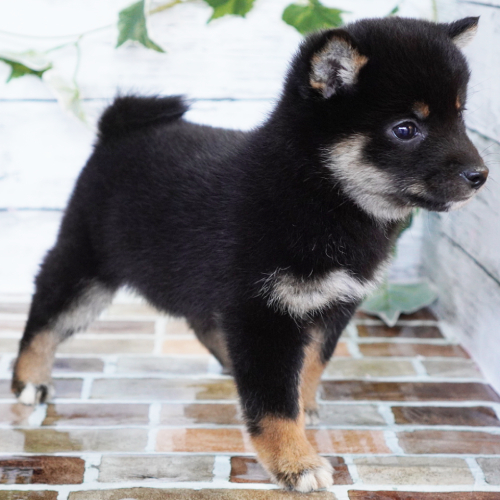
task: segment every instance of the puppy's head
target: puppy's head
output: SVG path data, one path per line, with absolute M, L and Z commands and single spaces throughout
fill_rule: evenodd
M 485 183 L 488 171 L 476 149 L 467 137 L 462 114 L 465 106 L 469 70 L 461 49 L 476 33 L 478 18 L 468 18 L 449 24 L 437 24 L 412 19 L 388 18 L 360 21 L 340 30 L 331 30 L 313 35 L 304 42 L 289 74 L 286 89 L 297 96 L 315 118 L 314 128 L 319 135 L 325 163 L 345 193 L 370 214 L 380 219 L 391 220 L 405 217 L 415 206 L 437 211 L 447 211 L 462 205 L 472 198 Z

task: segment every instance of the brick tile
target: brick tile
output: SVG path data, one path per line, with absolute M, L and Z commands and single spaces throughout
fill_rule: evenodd
M 34 457 L 22 457 L 0 458 L 0 484 L 79 484 L 83 482 L 83 477 L 85 469 L 85 462 L 81 458 L 73 457 L 36 456 Z
M 307 429 L 306 434 L 313 447 L 320 453 L 328 454 L 373 453 L 391 453 L 385 442 L 384 436 L 382 431 L 354 430 L 347 430 Z
M 354 425 L 386 425 L 385 420 L 377 410 L 377 407 L 372 405 L 346 405 L 322 404 L 319 409 L 320 425 L 343 425 L 347 426 Z
M 95 358 L 56 358 L 53 371 L 55 373 L 84 372 L 102 372 L 104 367 L 104 363 L 101 359 Z
M 440 383 L 400 382 L 374 382 L 353 380 L 349 381 L 341 380 L 337 381 L 322 381 L 323 399 L 328 400 L 370 400 L 393 401 L 468 401 L 472 400 L 500 402 L 500 398 L 490 386 L 480 383 Z
M 177 489 L 128 488 L 123 489 L 88 491 L 79 491 L 70 493 L 69 500 L 129 500 L 133 498 L 135 500 L 172 500 L 296 500 L 303 497 L 312 500 L 336 500 L 335 494 L 328 492 L 318 492 L 305 495 L 298 495 L 298 493 L 275 490 L 262 490 L 240 489 L 236 490 L 226 489 L 205 489 L 199 490 Z
M 155 321 L 141 321 L 107 320 L 105 321 L 96 321 L 91 324 L 88 329 L 88 332 L 93 333 L 140 334 L 155 334 Z
M 376 491 L 377 492 L 361 491 L 350 491 L 348 492 L 350 500 L 499 500 L 499 493 L 495 492 L 480 492 L 475 490 L 468 492 L 455 492 L 451 493 L 441 492 L 430 492 L 432 493 L 416 492 Z
M 231 464 L 230 482 L 237 483 L 261 483 L 265 484 L 272 483 L 268 474 L 255 458 L 249 457 L 231 457 Z M 325 457 L 332 465 L 334 469 L 334 485 L 346 485 L 353 484 L 348 468 L 342 457 Z
M 417 375 L 411 361 L 392 361 L 372 359 L 343 359 L 334 357 L 328 364 L 323 376 L 330 377 L 358 378 L 365 377 L 393 377 Z
M 57 398 L 79 398 L 81 394 L 82 383 L 82 379 L 54 379 L 54 384 Z M 5 380 L 0 380 L 0 398 L 14 398 L 10 388 L 11 384 L 11 380 L 7 380 L 3 379 Z
M 444 425 L 467 426 L 500 426 L 500 422 L 494 410 L 487 407 L 427 407 L 393 407 L 392 410 L 397 424 L 410 425 Z
M 209 351 L 196 339 L 186 338 L 188 339 L 168 339 L 163 342 L 162 353 L 170 355 L 210 355 Z
M 406 453 L 414 454 L 429 453 L 464 454 L 500 454 L 500 435 L 495 435 L 484 432 L 459 431 L 418 430 L 411 432 L 403 432 L 397 433 L 399 444 Z
M 61 344 L 58 349 L 58 353 L 71 354 L 147 354 L 153 352 L 154 344 L 154 340 L 150 339 L 91 339 L 85 338 L 85 334 L 78 334 Z
M 243 424 L 242 420 L 239 415 L 238 407 L 233 404 L 167 404 L 162 406 L 160 423 L 166 425 L 181 425 L 204 424 L 233 425 Z
M 149 421 L 149 405 L 125 404 L 83 404 L 48 404 L 46 417 L 43 422 L 42 426 L 87 426 L 130 425 L 147 425 Z
M 434 357 L 457 357 L 468 358 L 467 354 L 460 346 L 454 345 L 411 344 L 404 343 L 373 343 L 371 344 L 359 344 L 360 352 L 365 356 L 402 356 L 413 357 L 417 356 Z
M 464 359 L 434 360 L 423 360 L 424 367 L 429 375 L 440 377 L 483 378 L 483 376 L 477 366 L 473 361 Z
M 184 379 L 99 379 L 94 381 L 91 395 L 92 399 L 118 399 L 157 400 L 217 400 L 221 399 L 232 400 L 237 398 L 236 388 L 232 379 L 219 379 L 215 381 Z
M 486 483 L 492 485 L 500 485 L 500 458 L 477 458 L 476 460 L 479 465 L 483 471 Z
M 189 375 L 196 374 L 207 374 L 209 362 L 209 357 L 192 358 L 168 356 L 162 357 L 143 357 L 139 358 L 125 357 L 119 358 L 117 365 L 117 373 L 132 373 L 143 372 L 169 374 Z
M 249 443 L 249 439 L 243 436 L 242 430 L 233 428 L 209 429 L 198 429 L 160 429 L 158 432 L 156 451 L 165 452 L 217 452 L 240 453 L 253 451 Z
M 351 357 L 351 356 L 348 349 L 347 343 L 342 341 L 337 344 L 337 345 L 335 349 L 334 356 L 335 357 Z
M 0 424 L 21 425 L 27 425 L 29 417 L 34 411 L 34 407 L 24 405 L 17 403 L 6 403 L 4 404 L 0 404 Z
M 147 430 L 137 429 L 98 429 L 92 430 L 74 429 L 62 431 L 51 429 L 18 429 L 12 430 L 0 429 L 0 452 L 50 453 L 82 451 L 114 451 L 129 452 L 143 451 L 147 442 Z
M 2 490 L 0 493 L 0 499 L 3 500 L 57 500 L 58 496 L 58 491 L 14 491 Z
M 381 325 L 357 325 L 358 335 L 361 337 L 369 337 L 406 338 L 437 339 L 442 339 L 443 337 L 438 327 L 434 326 L 407 326 L 409 325 L 389 327 L 383 324 Z
M 15 333 L 20 335 L 24 330 L 25 322 L 24 320 L 12 320 L 0 319 L 0 335 L 7 333 L 11 334 Z
M 174 456 L 142 455 L 140 456 L 104 456 L 99 467 L 99 482 L 149 481 L 153 480 L 161 482 L 190 481 L 211 481 L 213 477 L 214 458 L 209 456 Z
M 105 315 L 110 317 L 117 316 L 129 317 L 132 316 L 158 316 L 162 314 L 157 310 L 151 306 L 147 304 L 139 304 L 135 303 L 127 304 L 121 304 L 117 303 L 113 304 L 106 310 Z
M 220 452 L 233 453 L 254 452 L 247 434 L 241 430 L 233 428 L 227 429 L 197 429 L 159 429 L 156 451 L 165 452 Z M 320 453 L 330 454 L 335 453 L 391 453 L 386 445 L 382 431 L 307 429 L 306 434 L 313 447 Z
M 11 353 L 16 353 L 18 352 L 19 344 L 19 339 L 13 338 L 0 338 L 0 351 L 2 354 Z
M 3 314 L 27 314 L 29 309 L 29 304 L 25 303 L 8 303 L 2 302 L 4 303 L 0 303 L 0 313 Z
M 193 335 L 193 331 L 189 326 L 186 320 L 182 319 L 178 319 L 170 318 L 165 325 L 164 334 L 168 336 L 169 335 Z
M 465 460 L 458 458 L 426 457 L 365 457 L 354 460 L 359 476 L 364 484 L 374 485 L 378 484 L 405 485 L 474 485 L 474 479 Z

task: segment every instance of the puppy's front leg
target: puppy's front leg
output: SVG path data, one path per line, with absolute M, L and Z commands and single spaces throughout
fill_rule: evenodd
M 256 301 L 241 308 L 226 323 L 231 359 L 244 413 L 253 444 L 263 465 L 279 485 L 291 490 L 306 492 L 329 487 L 333 484 L 333 471 L 329 463 L 317 454 L 306 438 L 304 426 L 304 410 L 300 394 L 301 371 L 304 367 L 305 349 L 310 340 L 309 333 L 300 327 L 288 316 L 271 310 Z

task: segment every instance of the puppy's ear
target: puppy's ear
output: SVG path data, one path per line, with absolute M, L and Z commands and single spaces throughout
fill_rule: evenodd
M 468 45 L 472 40 L 476 34 L 478 26 L 479 17 L 468 17 L 449 24 L 445 24 L 444 26 L 448 34 L 456 46 L 461 49 Z
M 322 49 L 314 54 L 311 61 L 310 85 L 321 93 L 324 98 L 328 98 L 337 93 L 340 88 L 345 88 L 355 85 L 359 72 L 364 65 L 368 62 L 368 58 L 359 52 L 352 37 L 345 30 L 332 30 L 329 35 L 325 44 Z

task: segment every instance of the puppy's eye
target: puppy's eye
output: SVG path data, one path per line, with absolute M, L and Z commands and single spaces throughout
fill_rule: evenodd
M 414 123 L 410 122 L 405 122 L 396 126 L 392 129 L 395 136 L 402 140 L 409 140 L 415 137 L 419 132 L 417 127 Z

